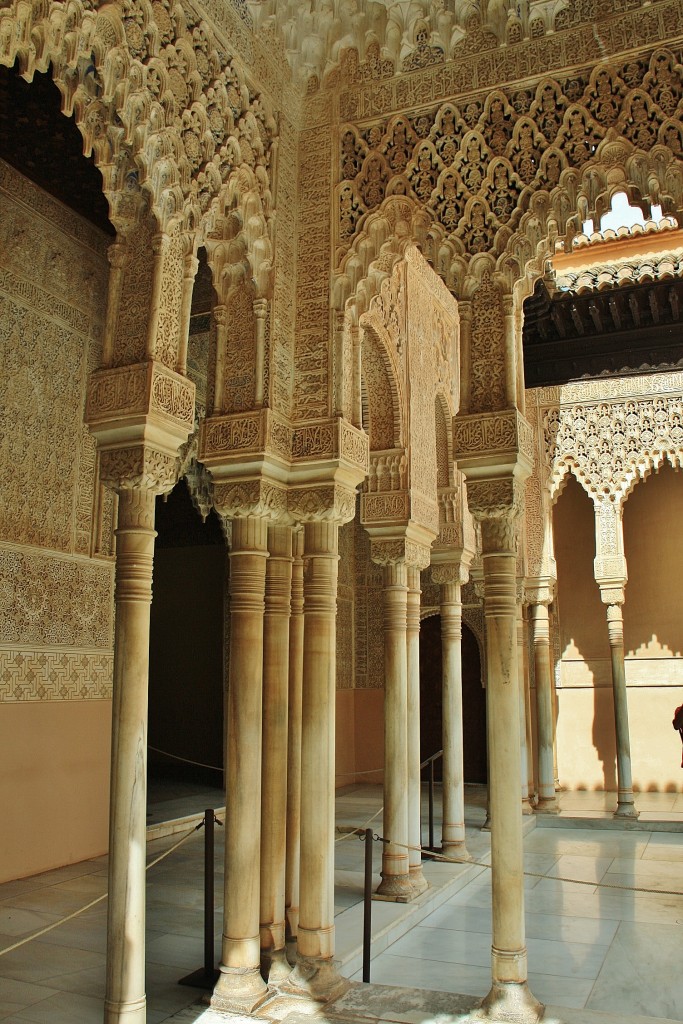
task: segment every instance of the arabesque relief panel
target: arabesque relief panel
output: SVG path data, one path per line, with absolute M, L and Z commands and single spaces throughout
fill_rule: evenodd
M 108 274 L 107 237 L 0 161 L 0 464 L 0 701 L 105 699 L 111 697 L 113 624 L 113 565 L 108 557 L 90 558 L 91 554 L 113 555 L 114 498 L 99 486 L 95 444 L 82 422 L 87 378 L 99 363 Z

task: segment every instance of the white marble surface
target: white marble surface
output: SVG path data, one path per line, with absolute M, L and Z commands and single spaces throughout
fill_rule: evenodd
M 548 1019 L 576 1024 L 648 1024 L 683 1019 L 683 897 L 641 894 L 596 886 L 599 881 L 683 890 L 683 833 L 538 827 L 525 836 L 526 866 L 530 872 L 581 879 L 591 884 L 583 885 L 530 876 L 525 880 L 530 981 L 533 992 L 549 1006 Z M 374 943 L 373 982 L 422 990 L 424 1006 L 434 1009 L 439 996 L 457 1017 L 458 995 L 472 999 L 486 994 L 490 980 L 490 884 L 488 870 L 432 863 L 424 871 L 450 898 L 440 905 L 437 887 L 413 905 L 373 903 Z M 0 1023 L 102 1024 L 106 909 L 105 903 L 16 951 L 0 958 Z M 177 985 L 179 978 L 202 965 L 202 842 L 200 833 L 151 872 L 148 885 L 147 952 L 148 1024 L 160 1024 L 181 1011 L 185 1023 L 218 1024 L 219 1017 L 195 1005 L 202 992 Z M 106 888 L 106 861 L 99 859 L 0 886 L 0 949 L 87 902 Z M 337 844 L 338 950 L 353 950 L 360 938 L 363 845 L 354 838 Z M 338 795 L 338 821 L 362 825 L 381 805 L 381 788 L 353 788 Z M 490 838 L 473 827 L 484 820 L 479 793 L 469 806 L 468 848 L 477 859 L 486 857 Z M 389 1019 L 415 1024 L 434 1018 L 417 1008 L 401 1016 L 398 988 L 392 996 L 372 986 Z M 222 830 L 216 829 L 216 902 L 221 890 Z M 178 841 L 176 836 L 150 843 L 150 857 Z M 220 941 L 221 911 L 216 909 L 216 944 Z M 372 824 L 381 833 L 381 817 Z

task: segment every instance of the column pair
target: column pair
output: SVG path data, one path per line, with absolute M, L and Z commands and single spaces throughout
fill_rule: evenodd
M 421 866 L 420 716 L 419 705 L 419 642 L 420 566 L 428 563 L 428 549 L 414 544 L 414 553 L 423 556 L 410 564 L 406 557 L 406 541 L 390 541 L 372 540 L 371 559 L 383 566 L 384 660 L 384 741 L 385 751 L 383 831 L 387 842 L 383 845 L 381 879 L 377 894 L 388 900 L 409 901 L 428 887 Z
M 433 565 L 431 571 L 433 582 L 440 584 L 440 600 L 442 663 L 442 736 L 443 758 L 442 791 L 442 853 L 459 858 L 468 858 L 465 840 L 465 816 L 463 746 L 462 657 L 462 615 L 461 582 L 468 575 L 458 563 Z
M 272 981 L 282 980 L 289 972 L 285 951 L 290 655 L 290 610 L 293 560 L 291 527 L 274 524 L 259 516 L 246 516 L 233 519 L 230 555 L 230 610 L 231 620 L 229 678 L 226 707 L 227 729 L 224 921 L 220 974 L 211 1003 L 218 1008 L 252 1010 L 267 997 L 267 988 L 262 972 Z

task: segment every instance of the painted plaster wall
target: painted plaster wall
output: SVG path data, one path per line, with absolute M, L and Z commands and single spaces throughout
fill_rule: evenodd
M 106 853 L 108 842 L 109 772 L 111 717 L 111 701 L 84 701 L 33 703 L 5 703 L 0 710 L 0 747 L 3 767 L 0 773 L 0 806 L 2 810 L 2 839 L 0 859 L 0 882 L 23 877 Z
M 680 790 L 683 779 L 680 766 L 680 740 L 671 725 L 674 708 L 683 701 L 683 625 L 680 620 L 680 585 L 683 578 L 683 539 L 675 524 L 679 521 L 683 489 L 683 478 L 667 467 L 638 485 L 627 500 L 624 513 L 624 546 L 629 575 L 624 612 L 627 681 L 634 786 L 640 790 L 663 791 Z M 570 789 L 616 789 L 613 705 L 606 617 L 593 576 L 594 538 L 592 502 L 572 478 L 554 508 L 555 550 L 558 568 L 558 603 L 560 627 L 560 651 L 557 734 L 560 781 Z
M 82 421 L 88 373 L 98 364 L 107 284 L 106 236 L 0 161 L 0 722 L 2 838 L 0 845 L 0 880 L 25 875 L 102 853 L 106 849 L 113 645 L 113 500 L 99 489 L 95 446 Z

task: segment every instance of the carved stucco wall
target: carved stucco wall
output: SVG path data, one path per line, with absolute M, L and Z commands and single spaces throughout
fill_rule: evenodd
M 0 161 L 0 654 L 0 701 L 27 701 L 101 699 L 111 697 L 113 624 L 112 501 L 98 485 L 95 445 L 82 422 L 86 379 L 98 363 L 108 272 L 105 236 Z

